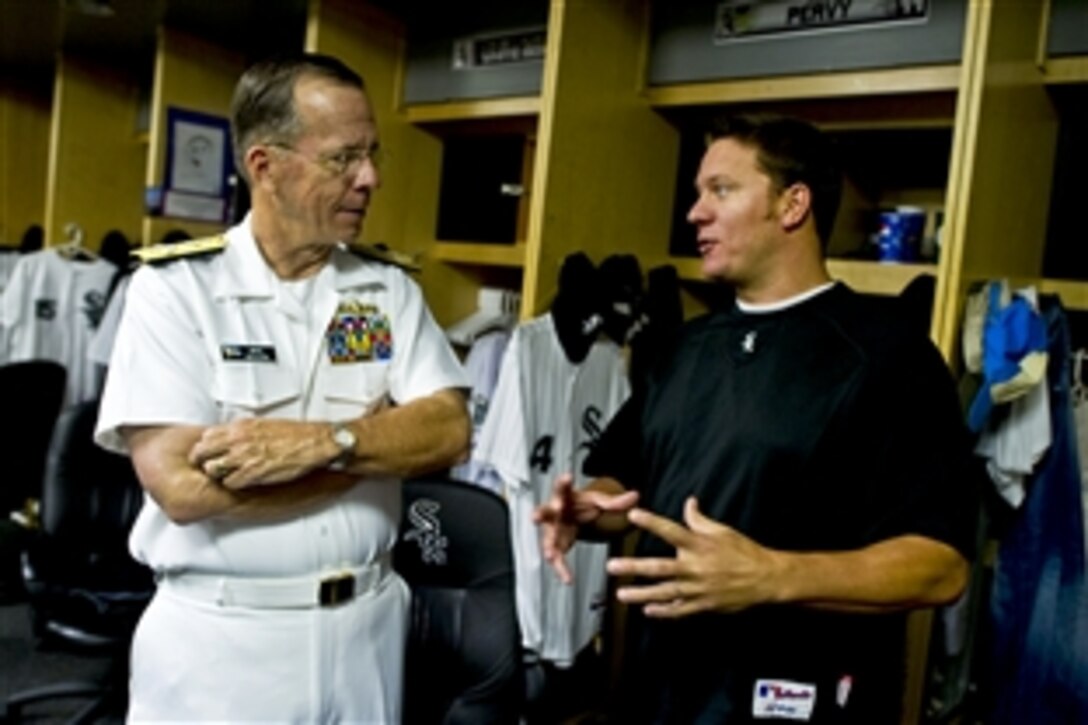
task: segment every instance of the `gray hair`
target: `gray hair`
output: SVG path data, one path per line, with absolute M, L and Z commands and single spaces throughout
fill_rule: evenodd
M 238 173 L 249 181 L 244 163 L 245 151 L 254 144 L 271 139 L 293 140 L 302 130 L 294 100 L 294 87 L 302 76 L 327 79 L 365 91 L 365 84 L 361 77 L 338 59 L 320 54 L 306 53 L 272 58 L 256 63 L 245 71 L 237 83 L 231 103 L 231 118 L 235 165 Z

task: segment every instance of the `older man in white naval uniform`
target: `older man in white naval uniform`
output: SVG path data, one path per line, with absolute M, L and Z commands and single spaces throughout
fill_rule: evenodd
M 97 433 L 100 444 L 129 453 L 149 497 L 132 532 L 132 551 L 157 571 L 160 587 L 139 625 L 133 646 L 130 720 L 305 721 L 398 722 L 408 591 L 387 564 L 399 517 L 399 478 L 449 466 L 466 452 L 469 427 L 464 399 L 465 374 L 426 308 L 418 287 L 399 269 L 359 258 L 344 245 L 357 237 L 373 191 L 379 186 L 377 125 L 361 79 L 336 59 L 307 55 L 258 64 L 242 75 L 232 106 L 236 159 L 252 190 L 252 213 L 222 238 L 172 248 L 167 262 L 138 270 L 131 285 L 111 365 Z

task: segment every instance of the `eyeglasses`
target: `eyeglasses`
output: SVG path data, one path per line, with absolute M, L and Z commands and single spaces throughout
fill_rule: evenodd
M 332 176 L 341 177 L 355 177 L 368 160 L 377 168 L 387 159 L 387 154 L 376 144 L 367 148 L 349 147 L 317 156 L 313 158 L 290 145 L 282 142 L 268 142 L 269 146 L 292 152 L 319 166 Z

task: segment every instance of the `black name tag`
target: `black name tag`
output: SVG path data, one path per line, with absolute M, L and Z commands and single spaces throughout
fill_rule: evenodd
M 237 362 L 257 362 L 272 363 L 276 362 L 276 352 L 274 346 L 266 345 L 221 344 L 221 356 L 224 361 Z

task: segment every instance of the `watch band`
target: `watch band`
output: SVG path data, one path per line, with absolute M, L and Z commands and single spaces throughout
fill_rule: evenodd
M 345 423 L 334 423 L 331 430 L 332 439 L 340 451 L 337 457 L 327 465 L 330 470 L 340 471 L 345 470 L 349 462 L 354 458 L 357 439 L 355 432 Z

